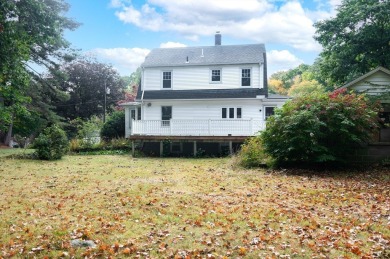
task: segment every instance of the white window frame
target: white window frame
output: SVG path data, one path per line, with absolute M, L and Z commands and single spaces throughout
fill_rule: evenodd
M 212 84 L 221 84 L 222 82 L 222 68 L 210 68 L 209 75 L 209 83 Z M 220 80 L 218 81 L 213 81 L 212 79 L 213 75 L 213 71 L 215 70 L 219 70 L 220 74 L 219 77 L 220 75 Z
M 164 127 L 169 127 L 170 125 L 170 120 L 172 120 L 173 114 L 173 107 L 171 106 L 161 106 L 161 126 Z M 171 115 L 169 120 L 163 120 L 163 107 L 170 107 L 171 109 Z
M 274 108 L 274 111 L 277 107 L 278 106 L 268 105 L 267 106 L 263 106 L 264 111 L 264 115 L 263 116 L 264 120 L 268 120 L 266 119 L 270 116 L 266 116 L 266 108 Z
M 230 120 L 233 119 L 242 119 L 243 117 L 243 108 L 239 106 L 240 107 L 221 107 L 221 119 L 230 119 Z M 241 109 L 241 118 L 239 118 L 237 117 L 237 113 L 238 109 Z M 233 109 L 234 110 L 233 115 L 232 119 L 231 117 L 230 116 L 230 109 Z M 226 118 L 223 118 L 223 109 L 226 109 Z
M 251 67 L 244 67 L 240 68 L 240 83 L 241 87 L 251 87 L 252 85 L 252 80 L 253 76 L 252 69 Z M 243 78 L 242 74 L 244 69 L 247 70 L 251 71 L 250 72 L 249 83 L 249 85 L 243 86 L 242 82 Z
M 173 89 L 173 71 L 171 70 L 165 70 L 161 71 L 161 89 L 164 90 L 169 90 Z M 169 88 L 164 88 L 164 73 L 167 73 L 165 72 L 169 72 L 171 76 L 171 80 L 170 78 L 171 83 L 171 87 Z
M 236 107 L 236 109 L 235 113 L 236 119 L 242 119 L 243 117 L 243 108 L 241 107 Z M 237 117 L 238 113 L 238 109 L 241 109 L 241 117 L 239 118 Z

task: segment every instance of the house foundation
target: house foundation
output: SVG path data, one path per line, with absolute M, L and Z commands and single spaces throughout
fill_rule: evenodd
M 231 155 L 235 153 L 246 140 L 247 136 L 148 136 L 134 135 L 129 137 L 133 144 L 132 153 L 134 157 L 136 143 L 139 143 L 143 152 L 149 155 L 156 156 L 195 156 L 193 157 L 202 156 L 212 156 Z

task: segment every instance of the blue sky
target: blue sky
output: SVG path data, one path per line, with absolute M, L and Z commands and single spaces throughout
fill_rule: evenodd
M 83 24 L 77 30 L 65 32 L 65 38 L 72 43 L 72 47 L 79 49 L 84 53 L 92 56 L 103 62 L 111 64 L 124 76 L 132 73 L 142 62 L 151 49 L 163 47 L 202 46 L 214 45 L 214 36 L 216 31 L 220 31 L 222 35 L 222 45 L 264 43 L 266 45 L 269 71 L 269 75 L 277 71 L 292 68 L 302 63 L 312 64 L 322 48 L 314 41 L 313 37 L 315 30 L 313 26 L 314 22 L 334 16 L 336 7 L 340 4 L 340 0 L 303 0 L 299 1 L 277 0 L 142 0 L 66 0 L 71 6 L 69 11 L 66 15 Z

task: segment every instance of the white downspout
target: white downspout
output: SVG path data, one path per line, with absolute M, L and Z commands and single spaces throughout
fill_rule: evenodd
M 142 71 L 141 84 L 140 88 L 141 86 L 142 89 L 141 102 L 141 106 L 143 106 L 144 91 L 145 91 L 143 86 L 141 85 L 144 85 L 144 67 L 141 67 Z

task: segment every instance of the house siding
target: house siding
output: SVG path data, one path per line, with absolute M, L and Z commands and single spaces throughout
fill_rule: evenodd
M 245 100 L 245 104 L 239 100 L 218 100 L 212 101 L 208 100 L 206 101 L 155 101 L 149 106 L 143 106 L 143 113 L 147 120 L 161 120 L 161 106 L 172 106 L 172 119 L 179 120 L 217 120 L 222 119 L 222 108 L 242 108 L 242 119 L 263 119 L 262 101 L 258 100 Z
M 243 64 L 241 65 L 224 65 L 188 67 L 173 67 L 171 68 L 167 67 L 162 68 L 145 68 L 144 73 L 143 90 L 161 90 L 161 75 L 162 71 L 172 71 L 172 90 L 189 90 L 212 89 L 229 89 L 241 87 L 241 68 L 251 68 L 251 88 L 263 88 L 263 65 L 257 64 Z M 210 83 L 210 70 L 215 68 L 222 69 L 221 83 Z
M 382 93 L 386 90 L 382 89 L 377 89 L 380 88 L 372 85 L 370 84 L 379 85 L 390 85 L 390 76 L 382 71 L 379 71 L 360 81 L 351 86 L 350 89 L 352 89 L 355 91 L 360 92 L 367 91 L 367 94 L 374 95 Z

